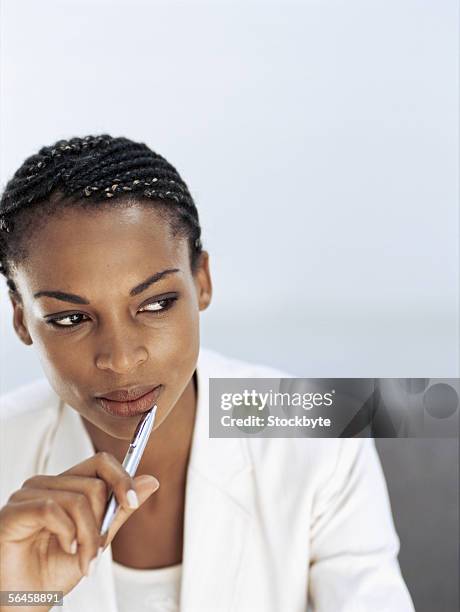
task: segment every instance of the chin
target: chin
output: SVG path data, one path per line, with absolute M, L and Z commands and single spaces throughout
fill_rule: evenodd
M 102 432 L 116 439 L 122 440 L 131 441 L 137 426 L 141 418 L 141 414 L 134 417 L 126 418 L 118 417 L 111 417 L 110 415 L 98 414 L 93 411 L 79 411 L 80 416 L 88 423 Z
M 116 418 L 108 417 L 105 421 L 100 420 L 96 423 L 94 423 L 97 427 L 112 437 L 117 439 L 131 441 L 137 426 L 142 417 L 142 414 L 127 418 L 122 417 Z

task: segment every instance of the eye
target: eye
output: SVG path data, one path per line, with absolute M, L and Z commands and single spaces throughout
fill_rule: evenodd
M 57 328 L 74 328 L 80 325 L 90 318 L 81 313 L 70 313 L 49 319 L 45 322 Z M 146 304 L 139 309 L 139 312 L 145 312 L 150 313 L 156 316 L 160 316 L 162 312 L 166 311 L 172 307 L 174 302 L 178 299 L 178 296 L 172 296 L 170 297 L 165 297 Z
M 77 327 L 77 325 L 80 325 L 81 321 L 74 323 L 58 323 L 58 321 L 69 321 L 75 317 L 82 317 L 86 316 L 76 312 L 69 315 L 65 315 L 61 317 L 56 317 L 53 319 L 48 319 L 46 322 L 55 327 Z
M 177 300 L 177 296 L 172 297 L 168 297 L 153 301 L 143 306 L 139 311 L 142 312 L 148 312 L 154 314 L 154 315 L 159 314 L 168 309 L 172 307 L 175 300 Z

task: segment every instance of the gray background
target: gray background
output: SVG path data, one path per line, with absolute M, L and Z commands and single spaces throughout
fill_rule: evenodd
M 2 0 L 0 173 L 2 184 L 27 155 L 58 138 L 106 131 L 143 140 L 174 163 L 190 186 L 201 215 L 205 246 L 210 250 L 215 292 L 212 307 L 202 316 L 202 338 L 205 345 L 237 357 L 270 364 L 304 377 L 458 377 L 458 2 L 453 0 L 354 0 L 179 2 L 94 0 L 50 1 Z M 458 573 L 458 441 L 398 440 L 378 441 L 402 544 L 401 564 L 419 612 L 455 612 L 459 606 L 454 582 Z M 19 344 L 11 329 L 9 304 L 1 292 L 1 390 L 12 388 L 41 375 L 34 351 Z

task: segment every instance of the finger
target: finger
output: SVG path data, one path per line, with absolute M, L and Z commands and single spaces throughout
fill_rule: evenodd
M 102 479 L 114 493 L 117 500 L 120 505 L 127 509 L 135 509 L 138 504 L 133 479 L 114 456 L 109 453 L 102 451 L 90 458 L 74 466 L 60 475 L 67 475 L 71 474 L 75 475 L 95 477 Z
M 108 491 L 108 486 L 102 479 L 83 476 L 71 475 L 56 476 L 42 475 L 37 475 L 30 478 L 23 483 L 22 488 L 42 489 L 53 489 L 81 493 L 85 494 L 88 499 L 91 506 L 96 523 L 99 524 L 107 503 Z
M 150 475 L 140 475 L 134 479 L 135 486 L 139 501 L 139 505 L 142 505 L 152 494 L 158 490 L 160 484 L 156 478 Z M 136 510 L 134 509 L 127 509 L 123 507 L 120 507 L 117 512 L 105 540 L 103 548 L 105 549 L 111 542 L 120 528 Z
M 69 554 L 73 554 L 72 542 L 77 538 L 75 524 L 67 513 L 53 499 L 40 499 L 30 499 L 19 502 L 10 502 L 0 510 L 0 542 L 4 543 L 11 542 L 19 542 L 34 535 L 44 528 L 56 536 L 63 551 Z
M 10 499 L 12 503 L 31 500 L 37 500 L 52 501 L 61 507 L 70 517 L 75 525 L 77 546 L 81 571 L 86 575 L 90 561 L 97 555 L 101 541 L 97 524 L 88 499 L 83 493 L 78 493 L 60 490 L 23 488 L 15 492 Z

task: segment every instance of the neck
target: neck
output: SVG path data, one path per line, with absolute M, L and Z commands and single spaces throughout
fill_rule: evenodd
M 189 457 L 196 413 L 197 394 L 195 373 L 190 380 L 181 396 L 169 414 L 159 427 L 152 431 L 136 474 L 153 474 L 161 482 L 184 484 Z M 126 453 L 128 445 L 127 441 L 114 438 L 103 431 L 85 419 L 81 417 L 84 425 L 90 437 L 96 452 L 105 451 L 115 456 L 121 463 Z

